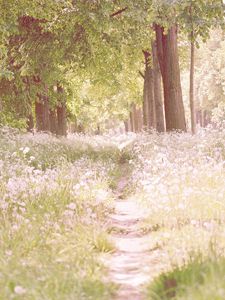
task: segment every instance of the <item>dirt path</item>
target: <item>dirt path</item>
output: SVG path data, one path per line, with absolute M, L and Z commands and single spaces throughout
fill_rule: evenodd
M 121 197 L 128 181 L 127 177 L 122 177 L 119 182 L 117 187 L 116 194 L 115 209 L 114 214 L 111 215 L 111 226 L 112 230 L 111 237 L 116 248 L 115 252 L 110 257 L 105 263 L 109 271 L 108 276 L 110 281 L 116 283 L 120 287 L 114 300 L 142 300 L 143 296 L 141 291 L 143 284 L 147 283 L 151 274 L 152 256 L 149 250 L 149 242 L 150 236 L 142 233 L 140 229 L 140 224 L 146 217 L 145 212 L 131 199 L 121 199 Z

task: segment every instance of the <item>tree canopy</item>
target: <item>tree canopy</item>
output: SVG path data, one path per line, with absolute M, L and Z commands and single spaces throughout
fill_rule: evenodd
M 212 1 L 187 0 L 181 1 L 165 1 L 145 0 L 132 2 L 127 0 L 115 1 L 104 0 L 86 1 L 82 0 L 46 1 L 24 0 L 20 2 L 0 0 L 0 78 L 1 110 L 26 119 L 34 110 L 35 101 L 42 101 L 47 96 L 50 109 L 54 109 L 58 104 L 67 103 L 67 117 L 85 124 L 103 122 L 108 119 L 113 118 L 124 120 L 128 118 L 132 102 L 142 106 L 143 80 L 140 74 L 144 74 L 144 66 L 143 50 L 151 51 L 151 41 L 155 40 L 154 23 L 163 27 L 165 34 L 174 23 L 178 26 L 180 41 L 188 41 L 192 30 L 196 46 L 199 42 L 199 36 L 204 42 L 208 39 L 211 26 L 220 26 L 223 19 L 223 5 L 220 0 Z M 57 86 L 62 88 L 60 95 Z

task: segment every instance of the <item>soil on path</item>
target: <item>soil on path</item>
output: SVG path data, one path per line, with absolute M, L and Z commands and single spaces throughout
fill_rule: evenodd
M 143 285 L 150 281 L 151 268 L 158 263 L 158 255 L 155 256 L 149 249 L 150 239 L 150 234 L 144 234 L 140 229 L 140 225 L 146 217 L 145 211 L 131 198 L 122 199 L 123 197 L 123 192 L 128 183 L 128 177 L 125 175 L 119 180 L 117 188 L 115 192 L 116 194 L 115 208 L 114 212 L 111 216 L 110 225 L 112 229 L 111 237 L 116 249 L 105 262 L 105 264 L 109 270 L 108 275 L 108 280 L 118 285 L 119 287 L 115 300 L 143 300 Z

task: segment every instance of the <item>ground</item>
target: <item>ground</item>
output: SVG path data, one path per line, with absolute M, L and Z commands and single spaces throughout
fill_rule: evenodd
M 20 133 L 11 129 L 2 128 L 0 132 L 0 200 L 1 212 L 0 241 L 1 245 L 0 258 L 2 262 L 0 269 L 1 300 L 9 299 L 96 300 L 155 300 L 159 299 L 190 300 L 221 300 L 225 298 L 224 272 L 225 220 L 225 188 L 224 184 L 225 176 L 224 162 L 225 158 L 225 131 L 208 129 L 200 131 L 196 136 L 178 133 L 166 134 L 139 134 L 94 136 L 72 135 L 65 139 L 59 139 L 43 134 L 32 135 Z

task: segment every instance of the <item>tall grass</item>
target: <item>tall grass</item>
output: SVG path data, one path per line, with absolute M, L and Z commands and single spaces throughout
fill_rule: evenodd
M 1 129 L 0 134 L 0 274 L 0 300 L 17 299 L 65 300 L 74 299 L 102 299 L 109 300 L 114 290 L 113 284 L 103 282 L 105 270 L 99 260 L 99 255 L 103 252 L 113 251 L 113 246 L 109 240 L 106 231 L 107 216 L 112 209 L 113 194 L 109 186 L 112 180 L 111 175 L 114 171 L 119 153 L 115 144 L 111 143 L 105 138 L 98 142 L 81 136 L 75 136 L 68 139 L 58 139 L 44 135 L 22 135 L 11 130 Z
M 151 243 L 149 247 L 150 253 L 157 259 L 157 263 L 153 263 L 151 276 L 153 283 L 149 285 L 147 299 L 191 299 L 200 300 L 225 299 L 225 294 L 223 281 L 225 274 L 224 270 L 218 266 L 224 266 L 225 232 L 225 150 L 225 131 L 207 129 L 201 131 L 196 135 L 174 133 L 163 135 L 154 134 L 150 135 L 140 135 L 134 149 L 136 154 L 130 162 L 133 167 L 132 181 L 136 191 L 134 197 L 140 204 L 145 206 L 147 215 L 145 222 L 141 225 L 144 232 L 151 234 Z M 165 282 L 168 278 L 167 284 L 176 290 L 168 294 Z M 215 250 L 213 261 L 211 258 L 211 244 Z M 201 282 L 198 272 L 202 273 L 205 281 Z M 196 257 L 199 257 L 199 252 L 203 260 L 196 262 Z M 204 265 L 208 266 L 209 271 L 205 271 Z M 216 289 L 220 290 L 212 296 Z M 184 275 L 186 281 L 180 278 Z M 217 286 L 216 279 L 220 279 Z M 197 292 L 198 287 L 202 292 Z M 197 277 L 195 281 L 195 272 Z M 184 290 L 183 294 L 179 292 Z
M 225 257 L 217 258 L 212 255 L 206 259 L 202 259 L 201 256 L 197 256 L 192 260 L 181 267 L 177 267 L 172 270 L 171 271 L 161 275 L 151 284 L 149 286 L 147 292 L 147 298 L 154 300 L 167 300 L 171 299 L 178 300 L 194 300 L 192 299 L 203 300 L 209 299 L 218 300 L 223 300 L 225 296 L 225 282 L 224 278 L 225 262 Z

